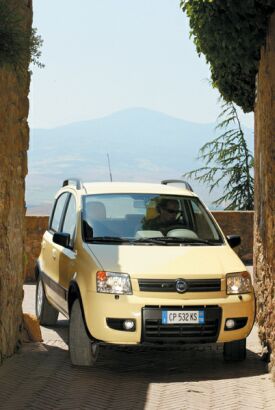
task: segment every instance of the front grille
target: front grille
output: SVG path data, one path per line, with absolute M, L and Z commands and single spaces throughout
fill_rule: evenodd
M 204 310 L 205 314 L 205 324 L 162 324 L 161 313 L 163 309 L 156 307 L 144 308 L 142 309 L 143 323 L 143 342 L 170 343 L 206 343 L 215 342 L 218 337 L 220 326 L 222 309 L 217 306 L 206 307 L 200 306 L 193 307 L 188 306 L 180 309 L 177 307 L 171 307 L 170 310 Z
M 147 292 L 177 292 L 176 288 L 176 284 L 177 280 L 171 280 L 139 279 L 139 287 L 140 291 Z M 186 280 L 184 279 L 187 285 L 187 288 L 185 292 L 213 292 L 221 290 L 221 279 L 190 279 Z

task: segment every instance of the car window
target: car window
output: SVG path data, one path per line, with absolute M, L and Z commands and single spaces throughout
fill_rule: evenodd
M 118 219 L 125 218 L 126 215 L 130 215 L 135 214 L 144 215 L 146 208 L 144 197 L 140 195 L 137 200 L 135 195 L 127 194 L 101 194 L 100 197 L 94 196 L 89 196 L 85 202 L 86 207 L 90 209 L 92 207 L 91 212 L 95 214 L 96 213 L 101 212 L 102 216 L 104 215 L 104 218 L 113 219 Z M 99 211 L 99 206 L 101 208 Z
M 195 220 L 195 224 L 200 237 L 206 239 L 213 239 L 218 240 L 219 238 L 219 233 L 211 221 L 211 220 L 208 214 L 199 202 L 194 200 L 190 201 L 192 207 L 194 220 Z
M 96 237 L 105 237 L 107 236 L 133 239 L 146 236 L 146 237 L 165 236 L 170 236 L 193 240 L 205 240 L 220 244 L 223 242 L 217 226 L 198 199 L 188 196 L 140 193 L 136 194 L 126 194 L 119 193 L 115 194 L 108 194 L 88 195 L 83 198 L 83 222 L 84 236 L 87 241 L 91 240 Z
M 58 232 L 60 229 L 61 221 L 63 213 L 64 207 L 66 203 L 69 193 L 67 192 L 62 194 L 61 194 L 56 201 L 51 219 L 50 228 L 52 230 L 56 232 Z
M 62 232 L 71 234 L 70 235 L 70 246 L 73 247 L 76 225 L 76 204 L 75 199 L 73 195 L 71 195 L 67 208 L 63 225 Z

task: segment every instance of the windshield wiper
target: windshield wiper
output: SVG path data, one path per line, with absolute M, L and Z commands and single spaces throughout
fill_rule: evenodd
M 166 245 L 171 244 L 193 244 L 202 245 L 206 244 L 211 246 L 221 244 L 221 242 L 214 242 L 209 240 L 192 238 L 168 237 L 157 237 L 145 238 L 131 239 L 119 237 L 105 236 L 98 236 L 92 238 L 86 239 L 87 242 L 92 243 L 120 243 L 139 244 L 137 243 L 146 244 Z
M 196 244 L 200 245 L 201 244 L 206 244 L 212 246 L 218 244 L 220 244 L 220 242 L 214 242 L 209 240 L 197 238 L 189 238 L 171 237 L 158 237 L 154 238 L 142 238 L 137 241 L 149 241 L 155 243 L 159 243 L 157 244 L 163 243 L 167 244 L 172 243 Z
M 135 244 L 136 243 L 152 244 L 163 245 L 163 241 L 160 240 L 164 238 L 162 237 L 153 237 L 151 238 L 138 238 L 131 241 L 131 242 Z M 165 241 L 164 244 L 166 244 Z
M 86 239 L 86 242 L 91 243 L 125 243 L 134 244 L 134 245 L 139 243 L 148 244 L 152 244 L 163 245 L 163 242 L 158 241 L 159 238 L 147 238 L 131 239 L 118 237 L 106 236 L 100 236 L 102 237 L 97 236 L 92 238 Z
M 116 243 L 121 243 L 128 242 L 130 241 L 124 238 L 119 237 L 105 236 L 96 236 L 98 237 L 89 238 L 89 240 L 87 240 L 87 242 L 92 243 L 96 242 L 100 242 L 107 243 L 105 242 Z
M 184 242 L 186 243 L 193 244 L 204 244 L 212 246 L 219 244 L 222 244 L 219 242 L 212 242 L 214 241 L 198 238 L 184 238 Z

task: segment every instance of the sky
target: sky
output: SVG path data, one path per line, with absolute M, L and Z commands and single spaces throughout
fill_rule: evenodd
M 220 110 L 217 100 L 219 95 L 209 84 L 210 72 L 203 56 L 199 57 L 189 36 L 189 26 L 188 19 L 179 7 L 179 0 L 33 0 L 34 15 L 33 24 L 43 39 L 41 62 L 45 64 L 45 68 L 30 67 L 33 71 L 30 89 L 30 108 L 29 123 L 31 128 L 50 128 L 74 122 L 99 118 L 120 110 L 136 107 L 142 107 L 162 112 L 188 121 L 204 123 L 215 122 Z M 244 126 L 253 128 L 253 115 L 240 114 Z

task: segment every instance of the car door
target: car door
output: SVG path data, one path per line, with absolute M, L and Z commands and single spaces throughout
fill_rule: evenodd
M 68 192 L 64 192 L 56 199 L 49 225 L 49 228 L 43 236 L 42 245 L 42 259 L 41 272 L 46 294 L 49 301 L 59 309 L 63 309 L 65 293 L 59 284 L 59 262 L 63 247 L 53 242 L 53 237 L 54 233 L 62 231 L 61 230 L 69 198 L 71 194 Z
M 77 253 L 74 246 L 75 242 L 76 228 L 77 219 L 76 202 L 75 198 L 73 194 L 71 194 L 67 204 L 63 222 L 61 228 L 61 232 L 65 233 L 70 235 L 70 243 L 68 247 L 64 247 L 60 253 L 59 258 L 59 285 L 65 292 L 65 297 L 63 301 L 62 309 L 67 313 L 67 297 L 69 284 L 76 270 L 76 259 Z

